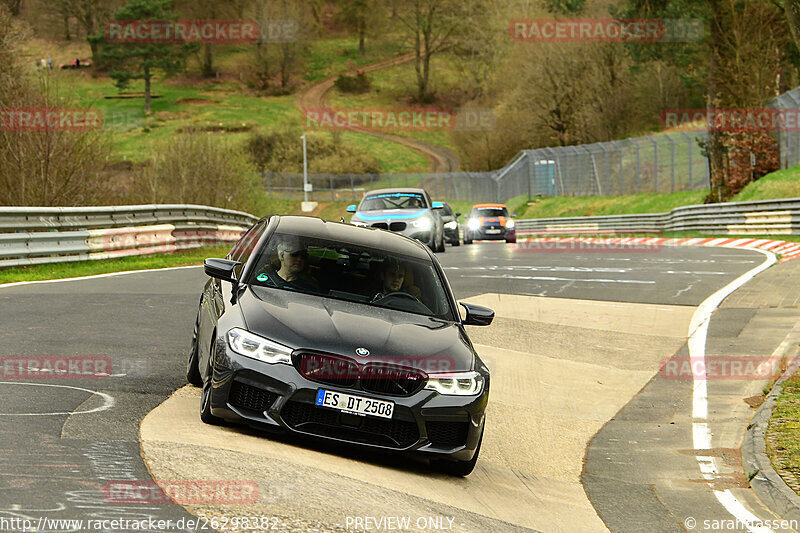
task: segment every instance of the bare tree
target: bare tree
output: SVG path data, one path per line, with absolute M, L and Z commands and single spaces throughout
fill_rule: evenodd
M 90 45 L 94 61 L 97 62 L 98 56 L 98 35 L 103 33 L 105 23 L 109 20 L 114 10 L 121 5 L 121 1 L 117 0 L 55 0 L 49 4 L 56 14 L 63 18 L 65 29 L 65 38 L 70 41 L 69 23 L 70 19 L 75 19 L 85 34 Z
M 101 172 L 108 150 L 103 134 L 96 129 L 38 128 L 28 127 L 19 120 L 15 122 L 11 119 L 6 127 L 0 129 L 0 205 L 24 206 L 29 205 L 78 205 L 96 202 L 103 194 L 105 185 Z M 73 105 L 69 95 L 59 90 L 51 76 L 44 75 L 32 80 L 19 63 L 20 47 L 28 35 L 13 19 L 4 5 L 0 5 L 0 109 L 28 109 L 32 113 L 58 112 Z
M 2 0 L 2 3 L 7 7 L 9 11 L 12 16 L 19 16 L 21 9 L 22 4 L 22 0 Z
M 405 0 L 402 4 L 398 18 L 403 25 L 411 41 L 415 56 L 415 66 L 417 82 L 417 101 L 426 102 L 431 99 L 430 84 L 431 58 L 451 46 L 453 37 L 459 26 L 458 14 L 460 2 L 456 0 Z
M 188 18 L 205 19 L 220 19 L 241 17 L 247 6 L 250 0 L 228 0 L 224 2 L 217 0 L 178 0 L 172 3 L 175 11 Z M 205 42 L 202 47 L 201 73 L 205 77 L 213 77 L 216 73 L 213 56 L 214 52 L 214 44 Z

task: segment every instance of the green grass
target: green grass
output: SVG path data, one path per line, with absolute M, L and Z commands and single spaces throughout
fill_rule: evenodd
M 145 161 L 156 148 L 185 128 L 223 129 L 210 134 L 234 140 L 245 140 L 250 131 L 261 130 L 266 131 L 289 128 L 304 129 L 305 122 L 296 104 L 296 95 L 262 97 L 248 91 L 237 77 L 248 64 L 251 48 L 239 46 L 221 46 L 215 53 L 215 66 L 226 75 L 221 80 L 197 78 L 197 66 L 192 60 L 185 76 L 171 80 L 154 79 L 152 93 L 159 97 L 152 100 L 152 114 L 145 117 L 143 97 L 127 99 L 107 99 L 120 93 L 111 79 L 106 77 L 93 77 L 87 71 L 57 70 L 48 73 L 75 101 L 75 106 L 96 108 L 103 113 L 105 130 L 109 133 L 114 160 Z M 317 41 L 312 44 L 306 79 L 316 81 L 350 68 L 392 57 L 403 52 L 397 40 L 383 39 L 375 42 L 369 41 L 366 55 L 358 55 L 356 38 L 336 37 Z M 357 134 L 347 134 L 347 140 L 378 160 L 382 172 L 416 172 L 427 169 L 427 160 L 412 149 L 391 142 Z M 31 43 L 29 53 L 35 54 L 40 49 L 54 48 L 55 44 L 38 39 Z M 127 92 L 143 92 L 143 82 L 138 81 L 126 88 Z M 323 135 L 329 132 L 310 131 L 310 135 Z
M 609 234 L 587 233 L 565 234 L 567 233 L 549 234 L 542 234 L 533 236 L 529 238 L 568 237 L 595 238 L 601 239 L 605 238 L 630 237 L 658 237 L 675 239 L 690 238 L 719 238 L 742 239 L 755 239 L 776 240 L 792 242 L 800 242 L 800 235 L 746 235 L 710 234 L 694 231 L 680 231 L 676 232 L 652 233 L 629 233 Z M 520 236 L 520 239 L 528 238 L 528 236 Z
M 317 40 L 311 44 L 310 55 L 306 68 L 305 80 L 311 82 L 321 81 L 340 72 L 393 57 L 405 51 L 402 39 L 384 37 L 377 41 L 368 39 L 366 43 L 366 51 L 363 55 L 359 53 L 357 38 L 349 36 L 342 36 Z
M 786 198 L 800 197 L 800 165 L 771 173 L 748 185 L 739 193 L 734 197 L 732 201 L 751 201 Z
M 520 218 L 546 218 L 592 216 L 644 213 L 664 213 L 681 206 L 701 204 L 708 191 L 685 191 L 667 194 L 644 193 L 619 196 L 556 197 L 543 198 L 533 202 L 526 209 L 518 211 Z
M 773 465 L 780 475 L 788 472 L 787 481 L 794 490 L 798 490 L 796 474 L 800 469 L 800 376 L 796 374 L 783 382 L 783 387 L 772 413 L 766 435 L 767 453 Z
M 135 256 L 106 260 L 83 261 L 66 263 L 37 265 L 21 267 L 16 267 L 0 270 L 0 283 L 70 278 L 107 273 L 195 265 L 200 265 L 206 257 L 226 257 L 232 246 L 221 246 L 219 247 L 207 247 L 165 254 L 157 254 L 146 256 Z
M 411 95 L 416 93 L 416 75 L 413 62 L 404 64 L 371 72 L 366 74 L 370 80 L 372 88 L 369 92 L 362 94 L 346 94 L 335 88 L 328 94 L 328 103 L 330 107 L 337 109 L 389 109 L 400 110 L 412 107 L 437 107 L 409 103 Z M 380 130 L 380 131 L 410 138 L 456 151 L 450 130 L 432 130 Z M 435 83 L 453 85 L 458 83 L 458 74 L 447 54 L 434 56 L 431 61 Z

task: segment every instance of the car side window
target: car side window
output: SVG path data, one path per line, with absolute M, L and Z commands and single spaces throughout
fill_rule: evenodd
M 267 221 L 264 220 L 257 223 L 251 229 L 247 231 L 234 247 L 229 255 L 230 259 L 241 263 L 236 270 L 237 277 L 241 275 L 241 271 L 243 267 L 248 261 L 254 250 L 267 225 Z

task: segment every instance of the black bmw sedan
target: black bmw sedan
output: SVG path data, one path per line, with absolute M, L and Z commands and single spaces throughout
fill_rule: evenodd
M 457 304 L 439 262 L 427 247 L 412 239 L 387 231 L 299 216 L 272 216 L 255 224 L 224 259 L 206 259 L 205 271 L 211 278 L 203 289 L 186 375 L 191 383 L 202 387 L 201 420 L 213 424 L 230 421 L 380 449 L 426 454 L 441 471 L 463 476 L 474 470 L 482 439 L 490 381 L 490 373 L 473 348 L 464 325 L 489 325 L 495 314 L 489 309 L 465 303 Z

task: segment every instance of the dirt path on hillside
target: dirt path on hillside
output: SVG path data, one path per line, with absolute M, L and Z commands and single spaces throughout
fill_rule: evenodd
M 404 145 L 424 155 L 429 161 L 429 170 L 433 172 L 448 172 L 460 170 L 460 159 L 456 153 L 451 150 L 429 143 L 396 135 L 355 127 L 349 127 L 348 130 L 384 139 Z M 326 101 L 327 95 L 334 86 L 336 75 L 311 86 L 299 94 L 297 102 L 300 109 L 319 108 L 327 107 Z M 356 70 L 366 73 L 381 69 L 388 68 L 412 61 L 415 56 L 412 51 L 389 59 L 363 66 L 346 73 L 354 76 Z

